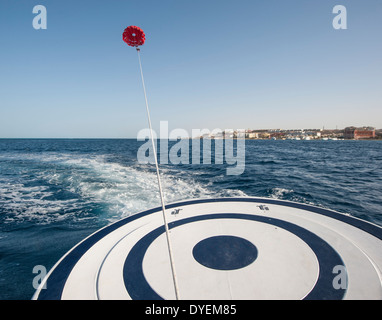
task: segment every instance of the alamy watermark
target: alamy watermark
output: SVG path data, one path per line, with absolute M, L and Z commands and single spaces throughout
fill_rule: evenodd
M 346 290 L 348 287 L 348 277 L 346 267 L 343 265 L 337 265 L 333 267 L 332 273 L 336 276 L 334 276 L 332 281 L 332 285 L 335 290 Z M 37 265 L 33 267 L 32 273 L 37 275 L 33 278 L 32 285 L 35 290 L 40 289 L 47 289 L 47 284 L 44 280 L 47 274 L 47 269 L 42 265 Z
M 243 173 L 245 169 L 245 129 L 234 130 L 230 129 L 223 130 L 219 129 L 215 129 L 211 131 L 207 129 L 192 129 L 191 136 L 185 129 L 175 129 L 169 132 L 167 121 L 160 121 L 160 132 L 159 136 L 153 129 L 154 146 L 159 153 L 158 162 L 161 164 L 209 164 L 227 164 L 226 175 L 239 175 Z M 138 149 L 137 156 L 138 162 L 144 164 L 155 164 L 154 152 L 150 138 L 150 129 L 141 129 L 137 135 L 137 141 L 147 141 Z M 177 142 L 169 148 L 168 141 Z M 214 142 L 214 148 L 212 148 L 212 139 Z M 158 150 L 158 136 L 160 141 Z
M 33 274 L 38 274 L 33 278 L 32 285 L 35 290 L 37 290 L 41 285 L 41 289 L 47 289 L 47 286 L 45 281 L 43 284 L 43 281 L 47 274 L 47 270 L 46 270 L 45 266 L 41 265 L 35 265 L 32 271 Z
M 347 29 L 347 10 L 345 6 L 343 5 L 336 5 L 333 9 L 333 14 L 337 14 L 336 15 L 333 20 L 332 24 L 334 29 L 338 30 L 343 29 Z
M 35 15 L 32 21 L 32 25 L 35 30 L 47 30 L 47 8 L 43 5 L 35 5 L 32 10 L 32 13 Z M 337 15 L 332 19 L 332 25 L 334 29 L 338 30 L 342 30 L 347 29 L 347 8 L 343 5 L 337 5 L 332 8 L 332 13 Z
M 45 6 L 43 5 L 37 5 L 33 7 L 32 12 L 35 15 L 32 21 L 32 25 L 35 30 L 38 30 L 43 29 L 43 30 L 47 29 L 47 10 Z
M 343 289 L 341 290 L 346 290 L 348 287 L 348 277 L 346 267 L 343 265 L 337 265 L 333 268 L 332 273 L 337 275 L 335 276 L 334 277 L 332 283 L 334 289 L 338 290 Z

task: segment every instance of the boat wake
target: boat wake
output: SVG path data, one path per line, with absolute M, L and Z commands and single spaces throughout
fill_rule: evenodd
M 36 154 L 2 155 L 1 162 L 7 164 L 8 175 L 4 176 L 0 179 L 0 216 L 3 223 L 30 222 L 41 224 L 48 224 L 54 222 L 84 222 L 104 220 L 112 222 L 152 207 L 160 206 L 160 200 L 155 172 L 149 166 L 129 165 L 112 161 L 105 155 L 81 155 L 51 153 L 42 155 Z M 244 192 L 237 190 L 215 190 L 210 183 L 197 182 L 193 177 L 194 173 L 181 172 L 168 168 L 161 168 L 161 176 L 166 203 L 187 199 L 229 196 L 247 196 Z

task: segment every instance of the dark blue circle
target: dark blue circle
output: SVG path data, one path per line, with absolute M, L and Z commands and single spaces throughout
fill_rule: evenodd
M 216 236 L 204 239 L 196 244 L 193 249 L 193 255 L 196 261 L 197 261 L 202 265 L 209 268 L 219 270 L 233 270 L 243 268 L 249 265 L 256 260 L 258 253 L 257 247 L 247 240 L 239 237 L 226 235 Z

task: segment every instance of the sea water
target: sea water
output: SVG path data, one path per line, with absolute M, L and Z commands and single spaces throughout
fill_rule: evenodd
M 34 266 L 42 266 L 48 270 L 70 249 L 80 241 L 100 228 L 120 219 L 160 205 L 155 166 L 137 161 L 137 151 L 144 142 L 128 139 L 0 139 L 0 299 L 30 299 L 34 292 L 33 281 L 36 276 L 33 272 Z M 363 219 L 382 226 L 382 141 L 279 141 L 245 140 L 245 171 L 240 175 L 226 175 L 226 164 L 193 164 L 160 164 L 160 170 L 166 203 L 185 199 L 242 196 L 255 196 L 294 201 L 331 209 Z

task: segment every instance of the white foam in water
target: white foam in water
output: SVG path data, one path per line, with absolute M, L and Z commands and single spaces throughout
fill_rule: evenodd
M 72 182 L 71 191 L 80 193 L 83 198 L 90 198 L 94 201 L 107 204 L 109 209 L 109 220 L 119 219 L 152 207 L 160 206 L 160 198 L 158 188 L 156 173 L 148 170 L 141 170 L 116 163 L 106 162 L 103 157 L 98 156 L 91 159 L 70 160 L 66 161 L 72 165 L 86 167 L 91 178 L 87 179 L 82 176 L 71 176 Z M 210 197 L 219 196 L 216 192 L 192 179 L 181 179 L 169 173 L 169 170 L 161 169 L 161 179 L 166 203 L 187 199 L 199 197 Z M 225 195 L 246 196 L 241 191 L 228 190 Z
M 0 201 L 2 208 L 7 214 L 3 221 L 3 222 L 24 221 L 37 221 L 43 224 L 65 219 L 68 215 L 59 214 L 60 212 L 79 209 L 76 200 L 51 200 L 43 199 L 53 194 L 46 191 L 47 188 L 43 186 L 33 187 L 26 187 L 21 184 L 16 184 L 4 183 L 0 185 L 0 192 L 1 196 Z
M 272 188 L 271 192 L 270 197 L 274 199 L 283 199 L 286 194 L 293 193 L 293 190 L 283 189 L 285 188 L 274 187 L 276 188 Z
M 7 217 L 2 221 L 6 222 L 30 220 L 39 223 L 49 223 L 66 219 L 79 220 L 94 218 L 88 216 L 89 206 L 100 205 L 102 209 L 102 219 L 112 222 L 122 218 L 153 207 L 160 206 L 160 199 L 155 171 L 148 167 L 136 168 L 110 162 L 103 156 L 60 154 L 50 153 L 52 154 L 28 154 L 21 158 L 51 165 L 45 170 L 37 170 L 33 168 L 34 179 L 43 181 L 47 184 L 27 188 L 23 183 L 13 183 L 0 181 L 0 203 L 7 213 Z M 197 182 L 190 176 L 184 175 L 180 178 L 172 171 L 161 168 L 161 176 L 166 204 L 167 203 L 185 199 L 225 196 L 246 196 L 243 192 L 236 190 L 215 191 L 210 187 Z M 54 194 L 48 186 L 54 186 L 56 190 L 65 190 L 78 197 L 61 200 L 51 199 Z
M 309 205 L 317 206 L 325 208 L 325 206 L 323 206 L 319 203 L 308 200 L 307 198 L 301 195 L 295 194 L 295 191 L 291 189 L 279 188 L 280 187 L 275 187 L 271 189 L 269 196 L 273 199 L 287 200 L 299 203 L 303 203 Z M 344 213 L 347 214 L 349 213 Z

